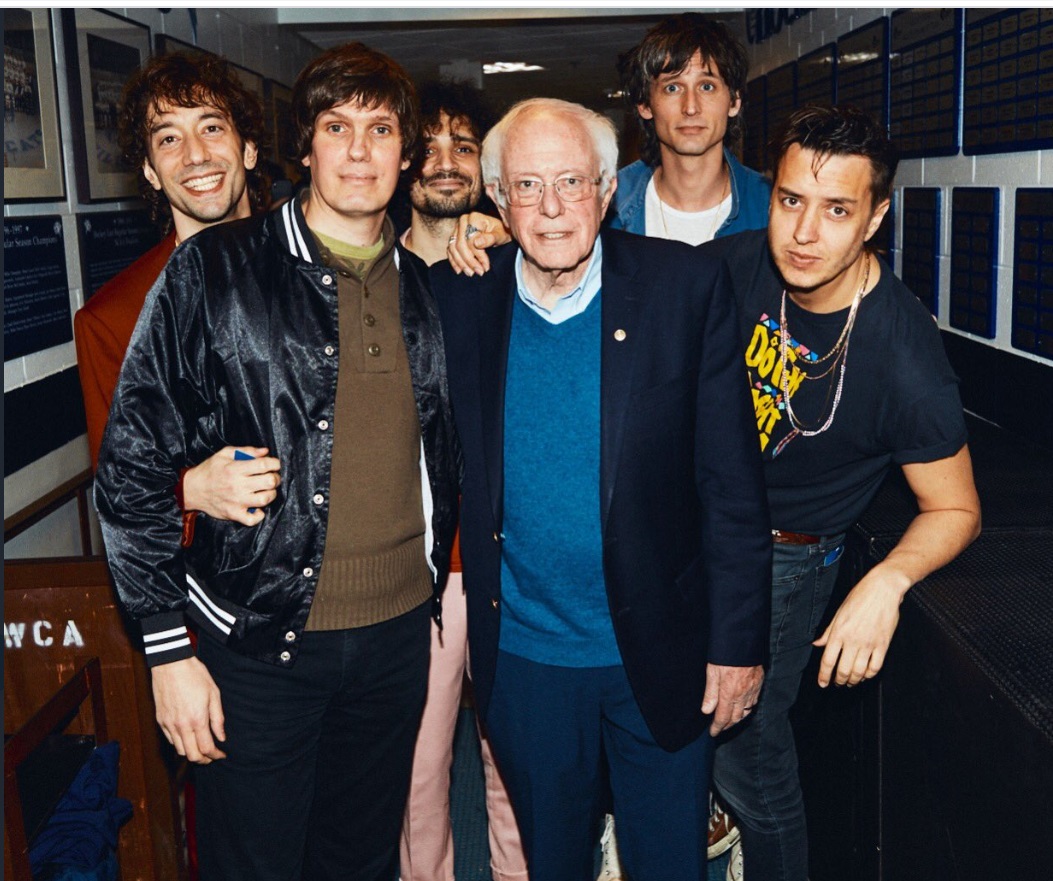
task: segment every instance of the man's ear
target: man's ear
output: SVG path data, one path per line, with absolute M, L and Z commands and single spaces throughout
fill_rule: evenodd
M 149 159 L 144 159 L 142 170 L 144 176 L 148 182 L 155 190 L 160 191 L 162 188 L 161 180 L 150 164 Z
M 498 198 L 496 183 L 490 183 L 485 186 L 486 193 L 498 211 L 501 220 L 507 229 L 509 224 L 506 207 L 502 205 Z
M 636 105 L 637 113 L 641 118 L 649 120 L 653 118 L 653 113 L 648 104 L 641 103 Z
M 876 207 L 868 224 L 866 235 L 864 241 L 869 241 L 877 231 L 881 224 L 890 206 L 890 199 L 885 199 Z
M 742 99 L 741 94 L 738 94 L 730 107 L 728 113 L 728 117 L 731 118 L 738 116 L 742 105 Z
M 246 170 L 251 170 L 255 168 L 258 160 L 258 149 L 256 144 L 251 141 L 246 141 L 243 150 L 243 163 Z
M 616 173 L 610 177 L 610 185 L 605 195 L 604 195 L 601 207 L 601 218 L 605 216 L 617 187 L 618 182 Z

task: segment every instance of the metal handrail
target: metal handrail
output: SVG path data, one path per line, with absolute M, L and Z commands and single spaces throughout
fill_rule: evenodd
M 77 502 L 82 554 L 86 556 L 92 555 L 91 533 L 88 509 L 88 493 L 93 481 L 93 471 L 89 468 L 76 475 L 37 500 L 4 519 L 4 542 L 11 540 L 71 501 L 75 498 Z

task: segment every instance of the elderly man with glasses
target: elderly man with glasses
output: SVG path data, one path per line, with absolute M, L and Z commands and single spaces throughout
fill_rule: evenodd
M 469 641 L 477 702 L 516 810 L 532 881 L 592 879 L 593 845 L 608 771 L 626 868 L 636 881 L 697 881 L 705 876 L 711 737 L 745 718 L 758 697 L 767 637 L 767 590 L 772 546 L 749 390 L 742 373 L 734 309 L 723 265 L 680 243 L 599 230 L 616 185 L 617 137 L 609 120 L 583 107 L 552 99 L 534 99 L 515 106 L 485 139 L 483 179 L 515 241 L 490 253 L 490 273 L 460 278 L 441 263 L 435 270 L 453 406 L 464 453 L 462 552 L 469 611 Z

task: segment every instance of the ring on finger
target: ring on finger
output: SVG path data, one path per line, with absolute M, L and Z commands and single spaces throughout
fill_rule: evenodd
M 466 227 L 464 235 L 466 240 L 469 239 L 476 234 L 482 230 L 469 223 Z

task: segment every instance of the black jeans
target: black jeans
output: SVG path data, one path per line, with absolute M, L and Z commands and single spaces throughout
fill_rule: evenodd
M 305 633 L 296 663 L 288 669 L 243 657 L 206 636 L 199 643 L 199 656 L 219 686 L 225 719 L 227 758 L 196 768 L 198 853 L 202 881 L 324 881 L 391 881 L 398 872 L 398 845 L 417 732 L 426 692 L 429 652 L 429 607 L 429 603 L 387 622 L 349 630 Z

